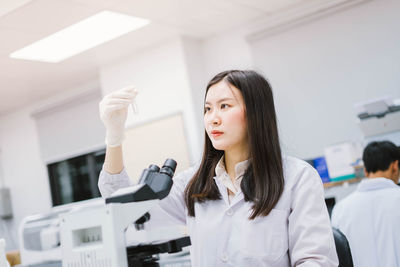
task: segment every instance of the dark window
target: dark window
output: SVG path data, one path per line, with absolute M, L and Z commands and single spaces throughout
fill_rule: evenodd
M 49 175 L 51 191 L 53 206 L 61 205 L 83 200 L 99 197 L 101 197 L 97 184 L 100 171 L 104 162 L 105 154 L 105 150 L 101 150 L 99 151 L 87 154 L 61 161 L 50 164 L 47 166 Z

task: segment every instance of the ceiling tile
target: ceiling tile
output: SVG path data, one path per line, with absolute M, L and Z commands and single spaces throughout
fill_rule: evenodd
M 1 1 L 0 2 L 0 17 L 11 12 L 16 9 L 19 8 L 24 5 L 31 1 L 32 0 L 3 0 Z
M 6 29 L 1 29 L 0 27 L 0 35 L 3 40 L 9 40 L 7 41 L 0 42 L 0 57 L 8 57 L 10 53 L 14 52 L 16 50 L 29 44 L 38 39 L 38 34 L 28 33 L 23 32 L 19 31 Z
M 290 8 L 300 3 L 301 2 L 310 2 L 310 0 L 228 0 L 234 3 L 236 3 L 241 5 L 258 9 L 270 13 L 274 13 L 285 9 Z
M 90 7 L 95 8 L 107 9 L 112 8 L 112 7 L 117 5 L 122 2 L 130 2 L 132 1 L 120 0 L 69 0 L 67 1 L 73 2 Z
M 207 36 L 245 23 L 265 16 L 264 12 L 251 8 L 249 8 L 238 5 L 225 0 L 202 2 L 203 6 L 199 6 L 198 9 L 205 9 L 201 12 L 189 12 L 185 10 L 185 6 L 182 7 L 166 17 L 162 19 L 162 22 L 169 25 L 183 29 L 189 29 L 197 35 Z
M 0 18 L 0 29 L 6 29 L 19 30 L 23 32 L 36 33 L 46 36 L 62 29 L 88 17 L 100 11 L 100 9 L 93 8 L 71 2 L 58 0 L 35 0 L 19 9 Z
M 176 12 L 180 5 L 180 0 L 145 0 L 147 1 L 139 0 L 133 0 L 129 1 L 126 1 L 115 6 L 113 8 L 114 11 L 122 12 L 136 16 L 145 18 L 157 21 L 158 20 Z

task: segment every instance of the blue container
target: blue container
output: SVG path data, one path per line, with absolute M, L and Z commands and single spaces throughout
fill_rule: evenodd
M 313 161 L 314 168 L 316 169 L 320 176 L 323 182 L 323 183 L 327 183 L 331 181 L 330 179 L 328 170 L 326 162 L 324 157 L 318 157 L 320 158 L 315 158 Z

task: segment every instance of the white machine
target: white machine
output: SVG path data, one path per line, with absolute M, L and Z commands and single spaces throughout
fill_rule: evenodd
M 356 110 L 358 118 L 358 124 L 364 135 L 366 143 L 377 140 L 389 140 L 400 146 L 400 99 L 393 99 L 386 97 L 368 101 L 368 102 L 359 103 L 354 106 Z
M 190 238 L 186 236 L 167 241 L 157 242 L 149 244 L 144 237 L 146 231 L 142 230 L 145 222 L 150 219 L 148 212 L 158 204 L 159 200 L 167 196 L 172 185 L 172 178 L 177 163 L 169 158 L 161 169 L 154 165 L 144 170 L 138 185 L 117 191 L 113 196 L 91 207 L 87 207 L 61 214 L 60 219 L 62 258 L 62 267 L 98 267 L 159 266 L 157 254 L 166 252 L 171 253 L 182 251 L 182 248 L 190 245 Z M 127 228 L 133 232 L 134 239 L 139 242 L 133 246 L 129 246 L 126 237 Z M 187 256 L 184 260 L 179 259 L 169 266 L 190 266 L 190 260 Z
M 23 266 L 57 266 L 57 262 L 61 266 L 60 228 L 59 214 L 67 213 L 79 207 L 89 207 L 100 202 L 104 203 L 104 200 L 99 198 L 97 199 L 88 200 L 56 207 L 54 207 L 47 213 L 31 215 L 23 218 L 19 226 L 18 232 L 18 236 L 20 247 L 21 263 L 22 261 Z

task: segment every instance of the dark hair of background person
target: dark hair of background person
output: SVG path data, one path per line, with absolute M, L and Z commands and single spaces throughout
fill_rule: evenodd
M 223 80 L 238 89 L 242 94 L 245 106 L 249 151 L 249 165 L 244 174 L 241 184 L 241 189 L 244 195 L 244 199 L 253 203 L 252 207 L 253 211 L 248 219 L 254 219 L 258 216 L 267 216 L 279 200 L 284 188 L 284 182 L 282 156 L 278 132 L 276 115 L 271 87 L 266 79 L 255 71 L 247 70 L 243 71 L 237 70 L 231 70 L 219 73 L 209 82 L 206 88 L 206 96 L 210 87 Z M 224 155 L 224 151 L 215 149 L 206 133 L 205 134 L 204 150 L 200 166 L 198 170 L 185 189 L 185 202 L 188 209 L 189 216 L 195 216 L 194 202 L 201 203 L 207 201 L 221 199 L 217 186 L 213 178 L 215 175 L 215 168 L 220 158 Z
M 400 165 L 400 149 L 396 145 L 389 141 L 384 141 L 376 142 L 376 141 L 368 144 L 364 150 L 362 159 L 364 163 L 365 169 L 367 173 L 374 173 L 378 171 L 383 171 L 387 170 L 392 162 L 399 160 L 399 167 Z

